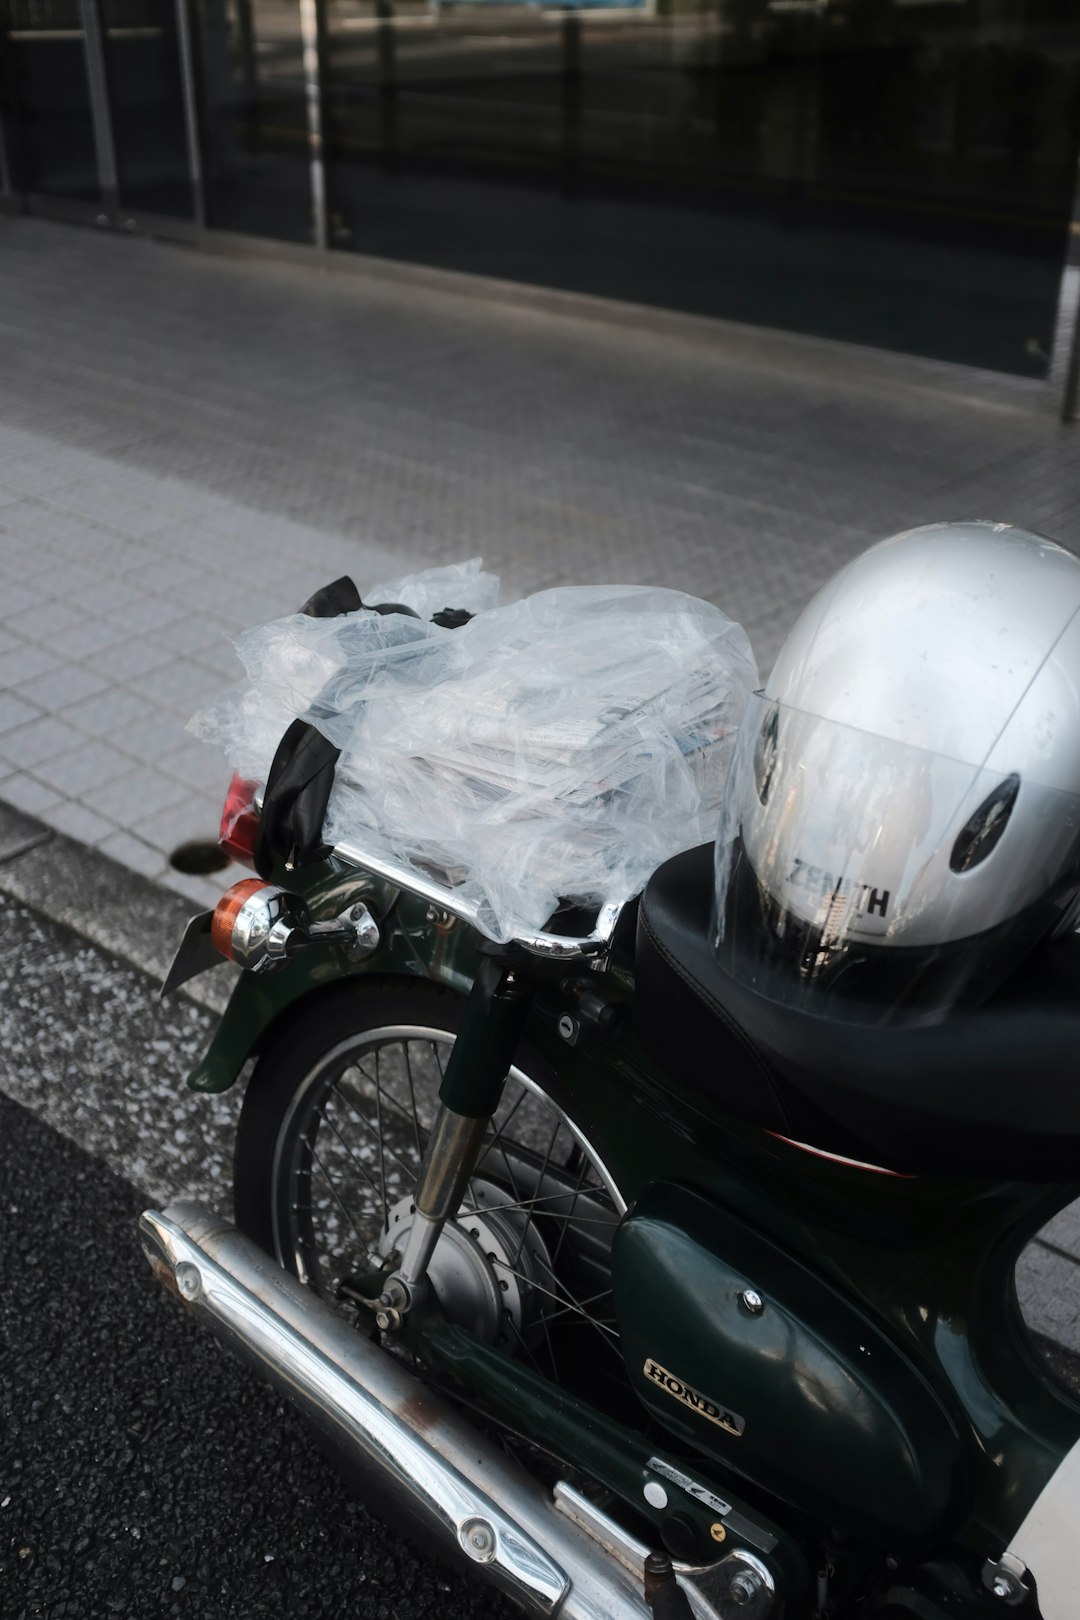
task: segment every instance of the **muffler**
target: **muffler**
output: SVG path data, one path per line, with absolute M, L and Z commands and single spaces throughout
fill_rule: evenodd
M 359 1333 L 228 1223 L 198 1205 L 176 1204 L 162 1212 L 148 1211 L 139 1220 L 143 1247 L 155 1275 L 222 1341 L 232 1346 L 300 1410 L 344 1474 L 361 1489 L 376 1483 L 380 1494 L 436 1552 L 462 1555 L 529 1613 L 575 1620 L 650 1620 L 639 1559 L 646 1549 L 597 1534 L 588 1512 L 572 1516 L 574 1492 L 561 1485 L 554 1497 L 386 1352 Z

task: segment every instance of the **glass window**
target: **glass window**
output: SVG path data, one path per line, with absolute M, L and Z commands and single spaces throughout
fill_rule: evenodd
M 112 123 L 117 159 L 120 200 L 123 209 L 189 218 L 193 217 L 193 200 L 184 113 L 174 0 L 100 0 Z
M 313 241 L 313 217 L 299 0 L 209 0 L 201 9 L 199 38 L 203 102 L 205 187 L 208 224 L 221 228 L 301 242 Z
M 325 98 L 331 241 L 336 246 L 805 331 L 1034 375 L 1044 374 L 1050 352 L 1080 140 L 1080 17 L 1068 0 L 661 0 L 654 4 L 558 6 L 377 0 L 327 0 Z
M 547 279 L 548 265 L 529 218 L 536 192 L 557 188 L 563 159 L 562 19 L 534 7 L 489 3 L 430 6 L 418 0 L 328 0 L 325 99 L 331 241 L 337 245 L 514 277 Z
M 18 190 L 97 204 L 100 194 L 82 22 L 78 0 L 0 0 L 0 71 L 3 75 L 8 116 L 5 127 L 13 184 Z

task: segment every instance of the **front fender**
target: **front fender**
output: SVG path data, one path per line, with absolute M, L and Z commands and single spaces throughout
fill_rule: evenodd
M 358 965 L 329 960 L 329 954 L 318 957 L 314 952 L 299 957 L 285 969 L 272 975 L 241 974 L 205 1054 L 187 1076 L 187 1087 L 202 1093 L 224 1092 L 234 1084 L 247 1061 L 258 1054 L 274 1026 L 295 1003 L 347 978 L 369 970 L 369 962 Z
M 347 903 L 364 898 L 378 918 L 383 941 L 376 952 L 361 963 L 352 962 L 341 949 L 311 947 L 283 968 L 269 974 L 243 973 L 235 985 L 219 1025 L 203 1057 L 187 1076 L 187 1087 L 202 1093 L 222 1093 L 235 1083 L 248 1060 L 257 1056 L 296 1003 L 320 994 L 348 978 L 371 974 L 426 978 L 467 994 L 475 971 L 477 937 L 467 926 L 431 916 L 427 902 L 366 880 L 353 870 L 346 875 L 336 867 L 328 877 L 307 887 L 294 878 L 288 886 L 303 894 L 312 916 L 319 920 L 338 914 Z

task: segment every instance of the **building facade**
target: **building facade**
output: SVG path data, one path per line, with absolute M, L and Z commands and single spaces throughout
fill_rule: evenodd
M 1038 377 L 1047 373 L 1069 240 L 1080 146 L 1080 5 L 1074 0 L 598 0 L 566 5 L 495 0 L 0 0 L 0 188 L 10 205 L 135 230 L 242 233 L 307 244 L 318 252 L 374 255 L 874 344 Z

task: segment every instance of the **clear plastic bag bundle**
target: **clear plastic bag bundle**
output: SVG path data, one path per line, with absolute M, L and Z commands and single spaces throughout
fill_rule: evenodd
M 190 729 L 222 745 L 235 769 L 264 781 L 282 732 L 295 717 L 310 721 L 341 750 L 325 828 L 325 839 L 387 854 L 444 877 L 480 909 L 481 927 L 495 940 L 540 929 L 561 901 L 596 905 L 633 896 L 663 859 L 714 836 L 734 735 L 758 675 L 744 630 L 716 607 L 676 591 L 625 586 L 556 588 L 499 608 L 496 581 L 474 562 L 384 584 L 365 593 L 366 600 L 401 603 L 423 617 L 360 611 L 330 620 L 294 615 L 244 633 L 236 643 L 249 683 L 199 712 Z M 429 620 L 446 606 L 476 614 L 463 628 L 445 629 Z

